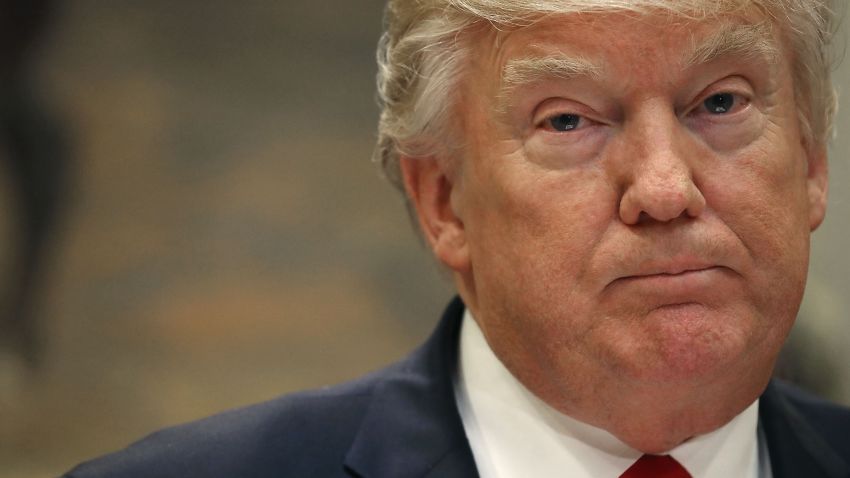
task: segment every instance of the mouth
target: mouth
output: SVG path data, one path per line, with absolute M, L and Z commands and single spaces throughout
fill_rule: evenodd
M 677 297 L 687 302 L 693 297 L 699 297 L 712 290 L 718 291 L 718 287 L 727 286 L 735 274 L 734 270 L 717 261 L 690 254 L 682 254 L 673 256 L 637 261 L 621 269 L 620 274 L 607 284 L 606 290 L 625 288 L 630 291 L 649 300 L 651 296 Z
M 729 277 L 727 267 L 715 265 L 705 266 L 669 267 L 661 269 L 647 270 L 630 275 L 623 276 L 610 283 L 611 287 L 622 290 L 627 290 L 649 302 L 656 302 L 660 301 L 667 304 L 686 303 L 693 301 L 712 291 L 716 291 L 721 284 L 727 284 Z
M 622 279 L 647 278 L 656 276 L 665 277 L 669 277 L 684 276 L 690 274 L 706 271 L 721 267 L 719 266 L 699 266 L 695 267 L 677 267 L 648 272 L 644 272 L 632 275 L 622 277 Z
M 691 256 L 680 256 L 669 259 L 651 260 L 644 261 L 638 264 L 631 270 L 625 270 L 626 274 L 622 275 L 619 279 L 628 279 L 659 276 L 662 277 L 672 277 L 679 276 L 711 270 L 722 266 L 712 261 L 705 260 Z

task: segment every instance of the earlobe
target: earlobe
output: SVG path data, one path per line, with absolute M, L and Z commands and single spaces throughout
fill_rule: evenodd
M 809 213 L 810 230 L 813 231 L 821 224 L 825 216 L 827 204 L 828 186 L 828 170 L 827 153 L 825 147 L 820 147 L 815 150 L 809 152 L 807 186 L 808 191 Z
M 433 157 L 419 158 L 401 157 L 400 162 L 401 170 L 407 194 L 415 209 L 421 232 L 437 258 L 443 263 L 455 271 L 462 272 L 469 268 L 469 257 L 463 221 L 456 211 L 452 201 L 452 195 L 456 193 L 455 186 L 449 177 L 442 162 Z

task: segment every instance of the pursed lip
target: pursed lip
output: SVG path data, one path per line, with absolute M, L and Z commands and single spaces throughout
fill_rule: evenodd
M 639 277 L 657 275 L 674 275 L 703 270 L 710 269 L 718 266 L 717 262 L 688 257 L 677 257 L 679 258 L 649 260 L 640 262 L 633 271 L 628 271 L 622 278 L 633 277 Z
M 709 261 L 696 258 L 684 257 L 670 259 L 641 261 L 632 268 L 617 276 L 611 283 L 636 279 L 644 279 L 683 276 L 693 273 L 703 272 L 726 267 L 713 261 Z
M 713 265 L 709 265 L 705 266 L 672 267 L 666 267 L 654 269 L 647 272 L 643 272 L 632 275 L 626 276 L 623 278 L 635 278 L 657 276 L 672 276 L 681 275 L 692 272 L 697 272 L 712 269 L 719 266 Z
M 608 293 L 619 294 L 615 297 L 629 297 L 629 300 L 637 300 L 645 304 L 666 305 L 688 303 L 701 303 L 719 294 L 727 294 L 731 292 L 728 288 L 732 283 L 728 281 L 733 277 L 727 273 L 734 271 L 725 266 L 712 262 L 697 260 L 675 260 L 671 261 L 656 261 L 643 263 L 616 278 L 604 287 Z M 618 296 L 625 292 L 626 296 Z

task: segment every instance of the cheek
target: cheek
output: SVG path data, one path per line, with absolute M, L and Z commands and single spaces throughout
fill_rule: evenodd
M 728 217 L 723 218 L 754 255 L 793 253 L 800 250 L 800 240 L 808 235 L 808 201 L 804 153 L 799 145 L 795 149 L 781 141 L 770 141 L 766 140 L 733 157 L 720 160 L 720 165 L 710 179 L 708 194 L 717 210 Z M 769 257 L 775 260 L 781 257 Z
M 476 213 L 466 225 L 472 249 L 477 249 L 481 266 L 499 259 L 518 269 L 535 268 L 537 273 L 545 274 L 549 270 L 564 267 L 576 272 L 589 260 L 595 245 L 606 230 L 616 209 L 616 196 L 605 180 L 602 171 L 590 169 L 563 171 L 537 171 L 534 166 L 522 166 L 523 171 L 506 169 L 490 180 L 486 187 L 477 188 L 482 192 L 476 200 Z
M 803 151 L 769 136 L 774 142 L 763 142 L 750 150 L 726 161 L 716 170 L 704 187 L 709 203 L 726 226 L 738 237 L 749 256 L 749 270 L 743 271 L 748 277 L 748 283 L 755 301 L 761 308 L 773 310 L 789 306 L 789 302 L 799 301 L 805 282 L 809 250 L 809 232 L 805 161 Z
M 476 289 L 483 315 L 500 320 L 500 324 L 488 324 L 514 343 L 523 342 L 520 347 L 529 351 L 551 342 L 558 321 L 548 319 L 585 315 L 580 312 L 590 306 L 582 302 L 593 295 L 587 293 L 589 286 L 585 279 L 600 240 L 611 223 L 611 216 L 615 210 L 616 197 L 599 171 L 583 170 L 538 173 L 527 170 L 522 172 L 503 170 L 500 176 L 494 178 L 476 201 L 476 213 L 466 225 Z M 587 324 L 573 323 L 571 334 L 578 335 Z

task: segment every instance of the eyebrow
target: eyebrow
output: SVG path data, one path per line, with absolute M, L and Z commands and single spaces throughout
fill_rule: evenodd
M 501 86 L 498 97 L 501 111 L 506 104 L 513 90 L 527 84 L 546 79 L 560 79 L 567 80 L 581 77 L 598 78 L 602 70 L 601 66 L 593 63 L 585 59 L 563 55 L 561 56 L 518 58 L 509 61 L 502 70 Z
M 569 79 L 579 76 L 598 76 L 601 68 L 587 60 L 565 56 L 556 56 L 552 57 L 536 57 L 515 59 L 508 62 L 503 70 L 502 81 L 504 88 L 510 88 L 544 78 L 552 78 Z
M 719 58 L 729 56 L 755 60 L 761 59 L 774 66 L 779 60 L 781 55 L 778 47 L 773 39 L 773 27 L 768 21 L 755 24 L 725 24 L 715 33 L 697 43 L 693 39 L 690 49 L 684 56 L 683 67 L 687 69 L 698 65 L 709 63 Z
M 755 60 L 762 59 L 772 66 L 778 63 L 781 56 L 780 50 L 773 38 L 773 27 L 768 21 L 754 24 L 724 24 L 717 31 L 698 42 L 692 38 L 691 44 L 683 55 L 682 69 L 686 69 L 709 63 L 723 57 L 736 57 Z M 557 79 L 568 80 L 581 77 L 593 79 L 598 79 L 605 68 L 601 65 L 581 57 L 572 57 L 565 54 L 552 56 L 517 58 L 507 62 L 502 71 L 501 85 L 498 95 L 496 111 L 507 112 L 512 94 L 515 89 L 531 83 L 548 79 Z

